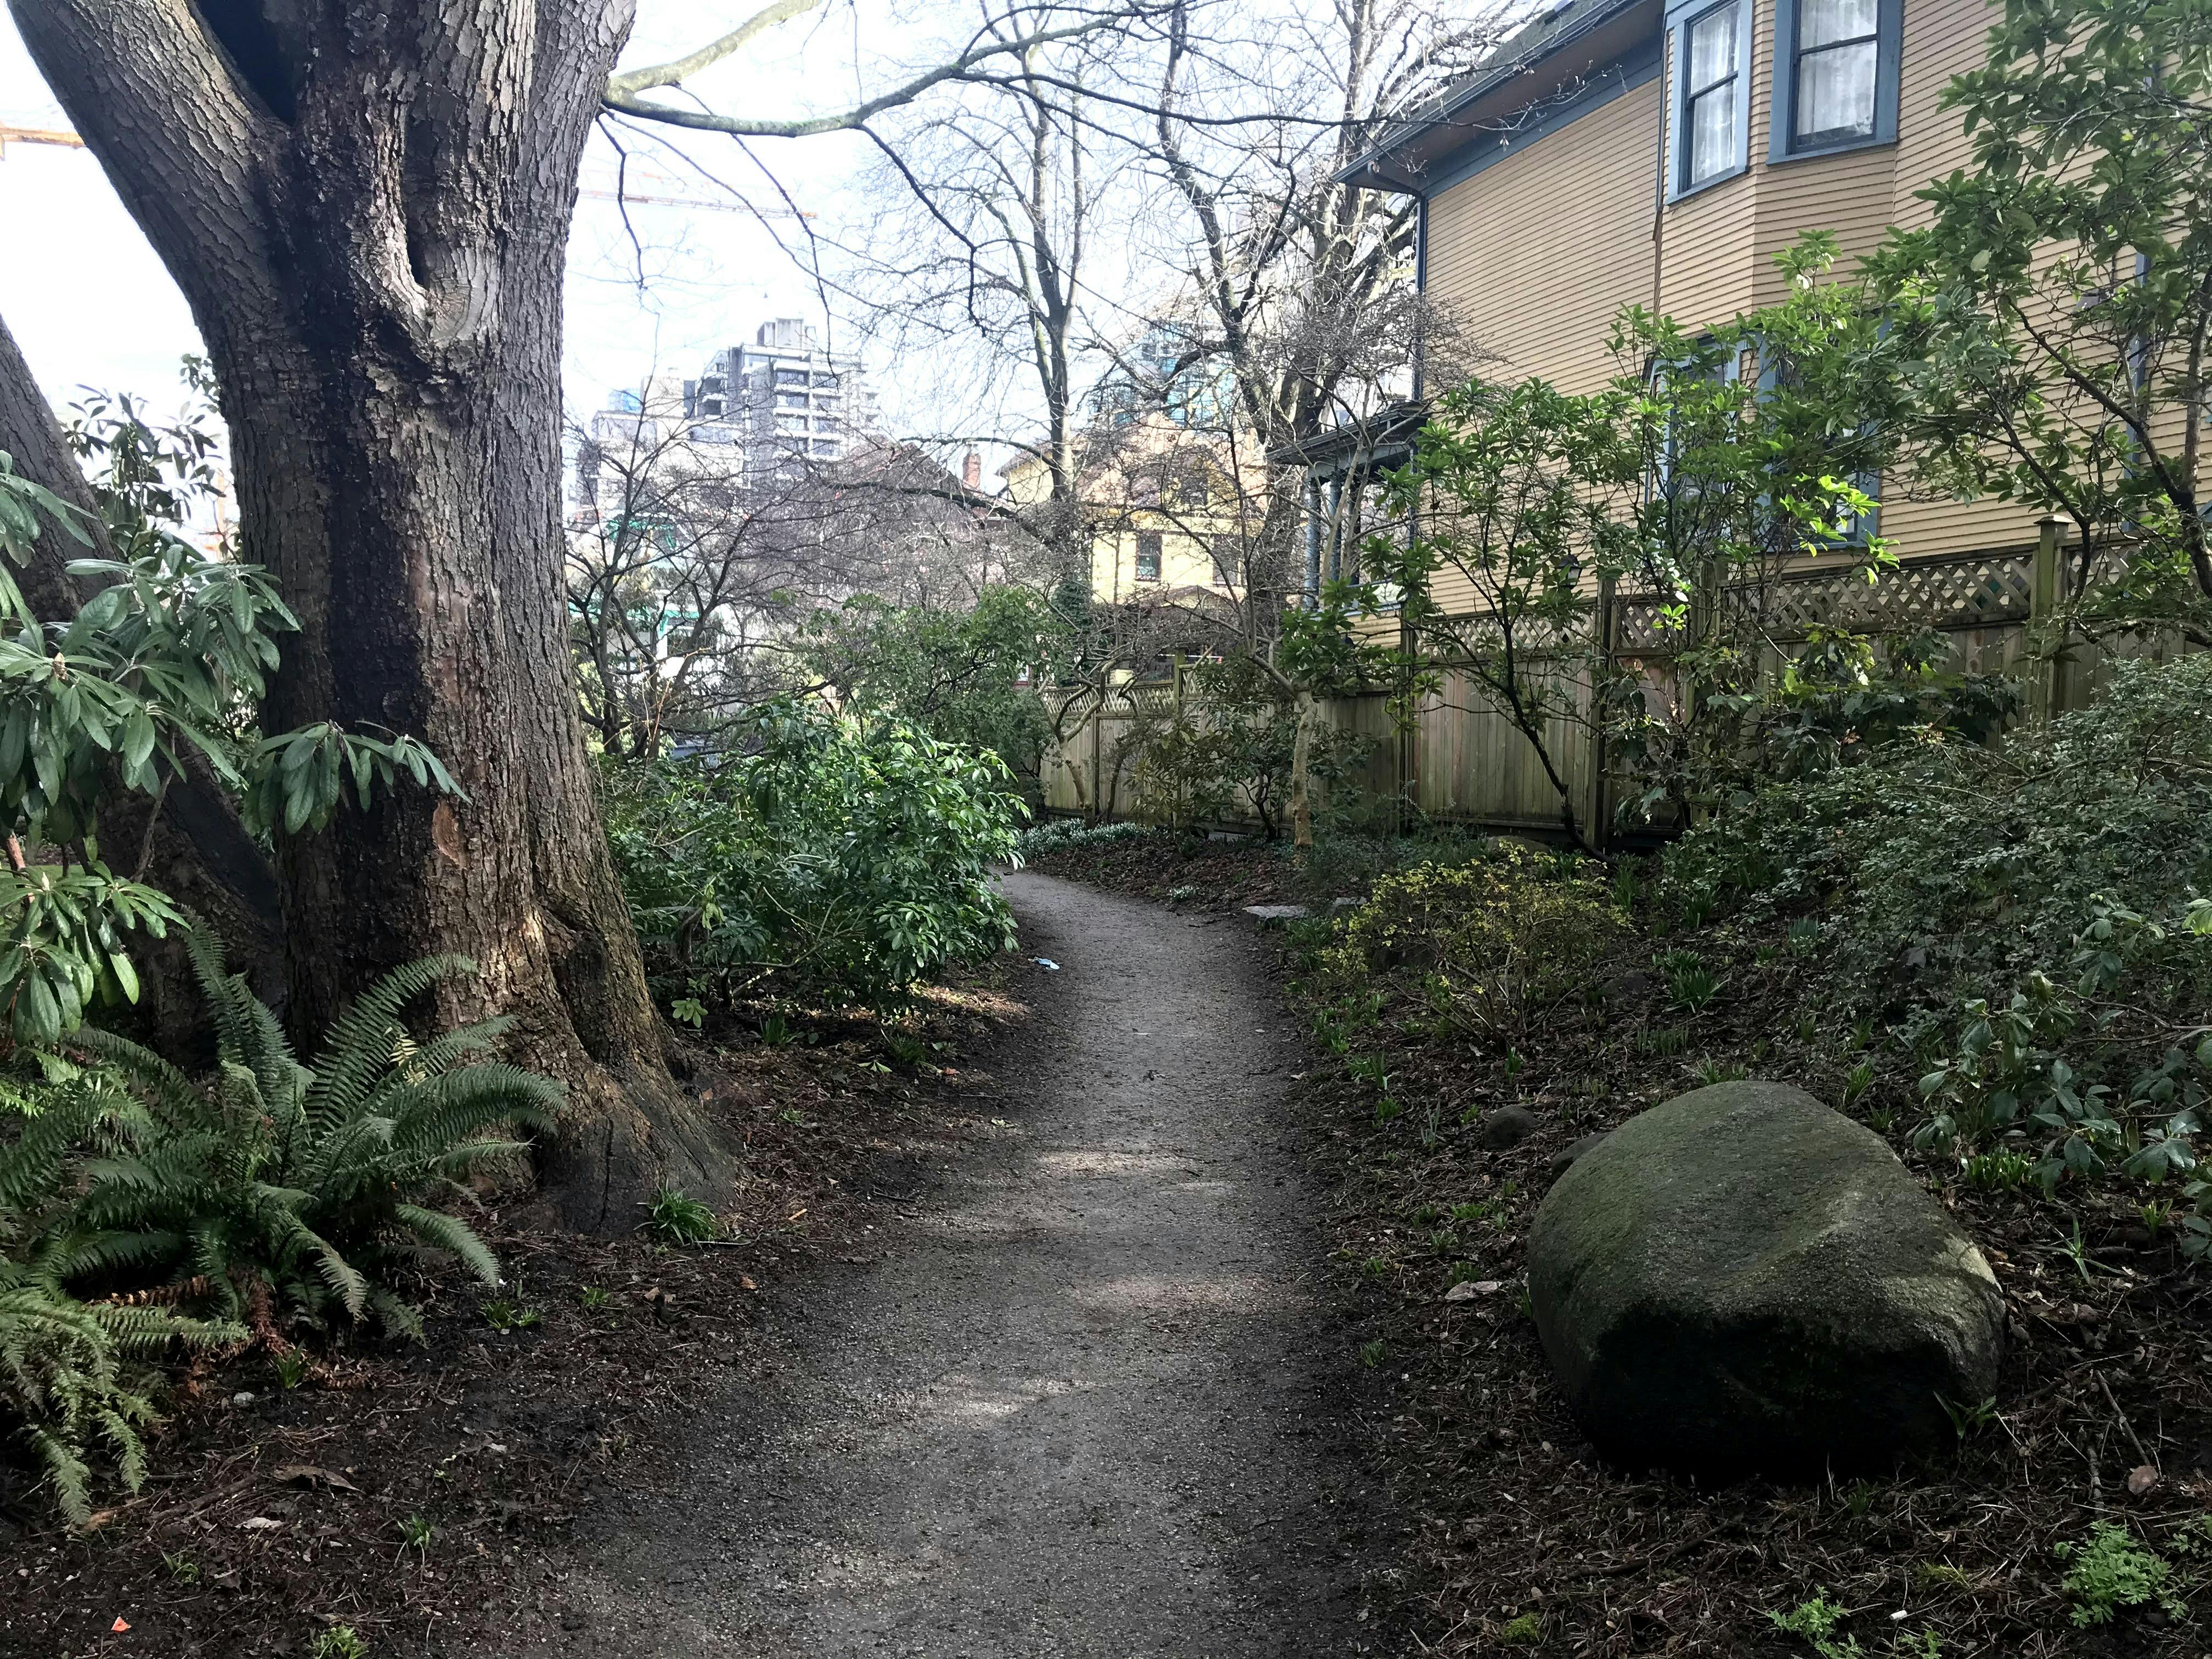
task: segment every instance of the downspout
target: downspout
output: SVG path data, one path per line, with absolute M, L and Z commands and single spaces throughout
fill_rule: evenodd
M 1651 312 L 1655 318 L 1662 314 L 1664 214 L 1667 197 L 1668 117 L 1671 107 L 1671 72 L 1670 52 L 1672 36 L 1662 18 L 1660 52 L 1658 119 L 1655 173 L 1655 205 L 1652 231 L 1652 273 Z
M 1416 307 L 1413 354 L 1412 400 L 1418 404 L 1424 398 L 1425 374 L 1425 307 L 1429 219 L 1429 198 L 1425 192 L 1416 194 L 1415 261 Z

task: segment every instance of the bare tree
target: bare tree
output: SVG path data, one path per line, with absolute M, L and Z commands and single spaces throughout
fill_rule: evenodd
M 671 742 L 707 744 L 735 716 L 769 697 L 810 684 L 794 653 L 797 635 L 816 612 L 864 593 L 898 605 L 970 605 L 995 568 L 989 526 L 957 502 L 963 485 L 911 447 L 864 441 L 836 462 L 793 455 L 775 466 L 752 466 L 735 445 L 701 441 L 680 411 L 646 406 L 635 412 L 605 412 L 573 430 L 579 495 L 568 534 L 568 592 L 584 716 L 608 754 L 635 760 L 659 756 Z

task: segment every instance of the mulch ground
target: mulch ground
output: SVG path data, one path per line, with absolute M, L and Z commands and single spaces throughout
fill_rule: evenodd
M 692 1085 L 741 1156 L 743 1185 L 721 1243 L 659 1249 L 641 1237 L 588 1241 L 532 1224 L 527 1203 L 470 1217 L 498 1251 L 507 1281 L 497 1292 L 450 1277 L 422 1285 L 427 1342 L 366 1340 L 323 1350 L 290 1387 L 263 1352 L 203 1365 L 181 1381 L 139 1494 L 119 1493 L 85 1534 L 68 1535 L 18 1476 L 0 1516 L 0 1654 L 11 1659 L 258 1655 L 434 1655 L 468 1638 L 534 1625 L 580 1630 L 559 1591 L 572 1532 L 680 1437 L 682 1419 L 755 1367 L 773 1364 L 778 1292 L 823 1255 L 864 1260 L 878 1212 L 872 1174 L 950 1147 L 969 1134 L 994 1039 L 1021 1016 L 994 969 L 929 994 L 903 1029 L 930 1043 L 928 1064 L 901 1065 L 869 1019 L 793 1019 L 798 1042 L 771 1048 L 749 1031 L 710 1032 L 691 1046 Z
M 1919 1656 L 1923 1659 L 2192 1659 L 2212 1653 L 2212 1267 L 2184 1263 L 2168 1232 L 2145 1225 L 2136 1194 L 1976 1188 L 1902 1146 L 1916 1113 L 1911 1078 L 1878 1074 L 1850 1110 L 1887 1133 L 1990 1258 L 2011 1305 L 2011 1342 L 1995 1418 L 1966 1426 L 1954 1455 L 1881 1476 L 1805 1486 L 1748 1480 L 1714 1490 L 1609 1467 L 1590 1449 L 1557 1396 L 1522 1292 L 1526 1231 L 1565 1146 L 1718 1074 L 1777 1078 L 1840 1103 L 1863 1039 L 1818 1017 L 1808 970 L 1751 938 L 1710 929 L 1694 942 L 1728 982 L 1722 997 L 1695 1015 L 1667 1006 L 1648 959 L 1623 962 L 1609 1000 L 1554 1007 L 1538 1022 L 1517 1064 L 1464 1042 L 1434 1044 L 1388 1019 L 1359 1042 L 1384 1058 L 1405 1115 L 1378 1125 L 1371 1088 L 1319 1052 L 1303 1079 L 1302 1108 L 1323 1142 L 1335 1255 L 1363 1311 L 1362 1355 L 1390 1394 L 1366 1437 L 1396 1522 L 1397 1553 L 1370 1587 L 1408 1654 Z M 1285 861 L 1267 849 L 1212 849 L 1183 861 L 1164 839 L 1051 853 L 1037 867 L 1205 910 L 1281 897 L 1292 887 Z M 2162 1549 L 2183 1618 L 2147 1604 L 2079 1627 L 2055 1550 L 2109 1522 Z M 1848 1613 L 1820 1645 L 1773 1622 L 1819 1595 Z M 1533 1113 L 1534 1129 L 1510 1147 L 1482 1145 L 1485 1117 L 1514 1103 Z M 1285 950 L 1286 992 L 1297 1004 L 1295 951 Z

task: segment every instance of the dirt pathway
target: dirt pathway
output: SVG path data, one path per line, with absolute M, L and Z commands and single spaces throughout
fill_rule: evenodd
M 1022 969 L 1036 1018 L 999 1066 L 1006 1124 L 896 1212 L 880 1261 L 817 1279 L 782 1304 L 788 1363 L 766 1382 L 697 1419 L 682 1483 L 617 1508 L 576 1553 L 592 1564 L 559 1588 L 573 1633 L 507 1650 L 615 1656 L 918 1656 L 928 1659 L 1326 1659 L 1360 1652 L 1345 1540 L 1358 1475 L 1342 1446 L 1341 1342 L 1308 1283 L 1318 1246 L 1279 1096 L 1300 1053 L 1241 925 L 1199 926 L 1156 908 L 1024 872 L 1006 880 L 1029 957 L 1054 959 L 1063 971 Z

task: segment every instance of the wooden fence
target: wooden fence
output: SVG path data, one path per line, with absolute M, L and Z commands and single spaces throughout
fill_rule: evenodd
M 1730 597 L 1732 603 L 1757 605 L 1765 635 L 1783 644 L 1803 640 L 1814 627 L 1844 628 L 1869 635 L 1931 627 L 1949 638 L 1954 666 L 1966 672 L 2014 672 L 2026 679 L 2032 709 L 2057 713 L 2091 697 L 2105 669 L 2101 653 L 2078 647 L 2057 661 L 2027 661 L 2032 625 L 2055 599 L 2061 579 L 2055 547 L 2029 547 L 1914 562 L 1872 585 L 1850 571 L 1813 569 Z M 1462 676 L 1447 675 L 1441 690 L 1425 699 L 1408 732 L 1396 728 L 1382 692 L 1323 704 L 1329 722 L 1374 739 L 1365 764 L 1335 785 L 1335 800 L 1378 804 L 1385 817 L 1402 800 L 1424 817 L 1501 830 L 1548 830 L 1560 824 L 1559 797 L 1532 744 Z M 1170 708 L 1185 695 L 1181 678 L 1115 686 L 1065 722 L 1070 735 L 1046 757 L 1042 783 L 1048 811 L 1103 817 L 1150 817 L 1136 787 L 1132 727 Z M 1672 659 L 1680 633 L 1664 625 L 1662 599 L 1644 594 L 1607 596 L 1601 618 L 1614 660 L 1644 675 L 1656 698 L 1674 696 Z M 1562 717 L 1551 723 L 1547 748 L 1571 790 L 1580 821 L 1602 833 L 1632 782 L 1611 769 L 1588 720 Z M 1587 684 L 1565 688 L 1586 713 Z

